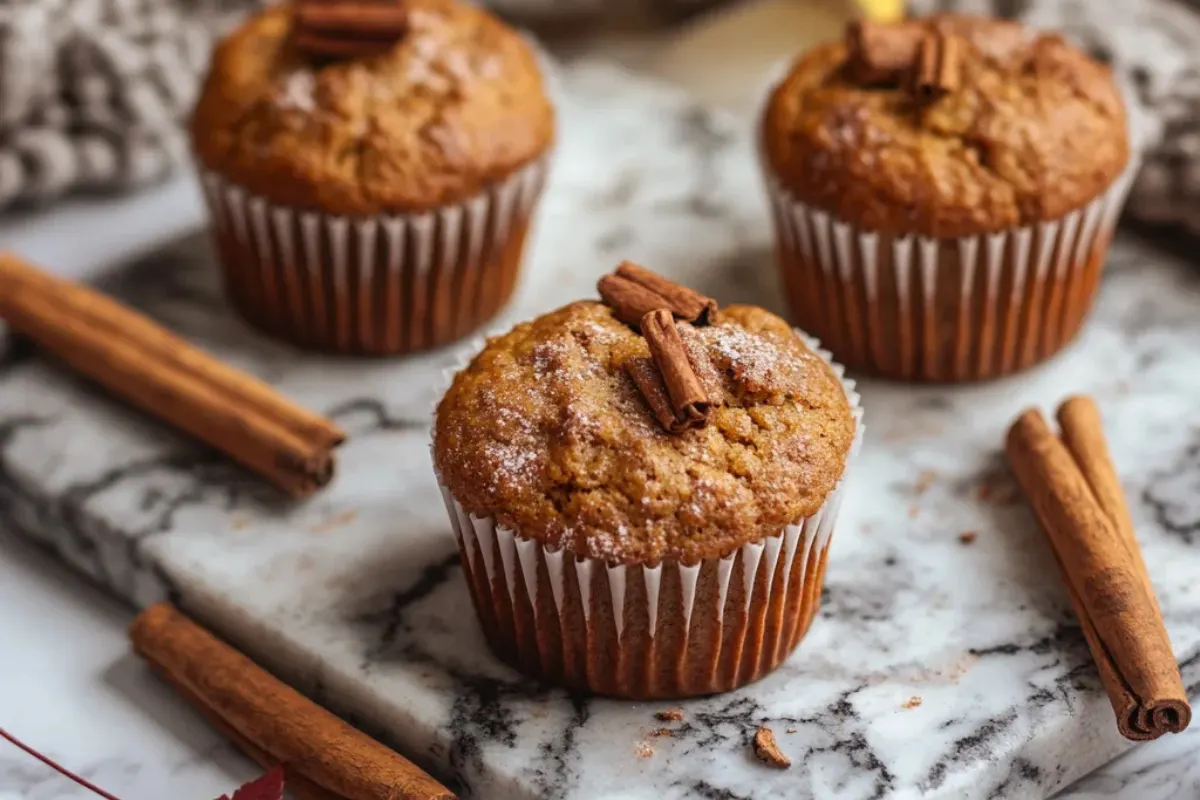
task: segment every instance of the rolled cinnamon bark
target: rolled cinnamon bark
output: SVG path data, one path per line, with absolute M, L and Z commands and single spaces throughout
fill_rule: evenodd
M 235 459 L 294 496 L 303 497 L 330 483 L 335 471 L 335 449 L 346 436 L 333 422 L 298 406 L 256 378 L 223 363 L 143 315 L 90 288 L 46 273 L 12 254 L 0 253 L 0 317 L 22 336 L 119 397 Z
M 306 800 L 454 800 L 454 795 L 415 765 L 296 692 L 168 604 L 162 603 L 143 611 L 129 631 L 134 650 L 156 669 L 256 760 L 285 765 L 289 787 L 300 788 Z
M 1040 412 L 1031 409 L 1020 416 L 1008 431 L 1006 450 L 1013 469 L 1051 543 L 1077 615 L 1114 710 L 1121 735 L 1132 740 L 1147 740 L 1188 727 L 1191 712 L 1171 646 L 1125 511 L 1126 521 L 1110 518 L 1110 513 L 1120 517 L 1124 504 L 1099 426 L 1099 415 L 1077 400 L 1059 412 L 1069 420 L 1066 428 L 1076 456 L 1049 427 Z M 1108 494 L 1107 507 L 1096 498 Z
M 1120 480 L 1115 470 L 1104 435 L 1099 409 L 1091 397 L 1075 396 L 1069 398 L 1058 407 L 1056 417 L 1061 429 L 1061 439 L 1075 461 L 1104 512 L 1115 526 L 1141 574 L 1148 576 L 1142 553 L 1137 542 L 1131 515 L 1126 502 Z

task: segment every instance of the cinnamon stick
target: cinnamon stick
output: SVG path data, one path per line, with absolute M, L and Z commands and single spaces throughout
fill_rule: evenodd
M 334 471 L 333 449 L 346 437 L 332 422 L 292 403 L 264 383 L 221 362 L 138 313 L 89 288 L 46 274 L 11 254 L 0 254 L 0 316 L 17 332 L 115 394 L 223 452 L 295 496 L 305 495 L 330 482 Z
M 650 357 L 635 357 L 626 362 L 625 370 L 637 387 L 639 392 L 662 427 L 670 433 L 677 433 L 685 429 L 678 421 L 661 374 Z
M 129 633 L 134 649 L 224 729 L 258 761 L 285 765 L 289 788 L 306 792 L 305 800 L 419 800 L 455 798 L 451 792 L 406 759 L 352 727 L 281 682 L 165 602 L 147 609 L 135 621 Z
M 656 389 L 648 389 L 635 373 L 634 379 L 662 424 L 672 433 L 706 426 L 711 409 L 707 394 L 691 363 L 670 311 L 666 309 L 659 309 L 645 314 L 640 326 L 669 403 L 666 409 L 662 408 L 661 395 Z
M 669 280 L 631 262 L 625 261 L 618 266 L 614 273 L 601 278 L 596 286 L 603 301 L 612 308 L 616 317 L 630 326 L 638 327 L 646 314 L 657 309 L 668 309 L 676 319 L 703 325 L 714 323 L 718 308 L 716 301 L 696 291 Z
M 1075 396 L 1067 399 L 1059 406 L 1056 415 L 1061 431 L 1061 439 L 1078 466 L 1102 509 L 1116 528 L 1131 560 L 1136 564 L 1139 573 L 1148 576 L 1141 549 L 1138 545 L 1131 515 L 1105 439 L 1100 411 L 1094 400 L 1085 396 Z
M 351 2 L 330 2 L 318 0 L 302 0 L 294 5 L 296 25 L 311 31 L 357 35 L 367 38 L 395 38 L 404 33 L 408 25 L 408 15 L 406 7 L 398 2 L 373 2 L 358 0 Z
M 409 26 L 408 10 L 405 4 L 396 0 L 299 0 L 294 4 L 293 15 L 292 45 L 301 53 L 318 58 L 363 58 L 387 52 L 407 31 Z
M 848 54 L 848 64 L 853 78 L 865 85 L 896 83 L 909 71 L 916 58 L 922 35 L 922 28 L 919 23 L 911 22 L 888 23 L 865 20 L 856 20 L 846 25 L 845 38 Z
M 279 763 L 274 757 L 253 743 L 227 724 L 209 704 L 177 680 L 151 664 L 153 670 L 181 697 L 200 713 L 208 722 L 248 757 L 264 769 L 270 769 Z M 308 780 L 285 765 L 286 786 L 289 793 L 300 800 L 344 800 Z
M 1073 451 L 1051 430 L 1038 410 L 1030 410 L 1021 415 L 1008 431 L 1006 450 L 1013 469 L 1051 543 L 1075 611 L 1113 707 L 1121 734 L 1132 740 L 1147 740 L 1187 728 L 1191 712 L 1171 646 L 1140 554 L 1135 557 L 1136 542 L 1131 540 L 1133 526 L 1113 519 L 1097 497 L 1111 489 L 1092 485 L 1091 480 L 1106 484 L 1109 471 L 1115 477 L 1099 425 L 1099 414 L 1091 415 L 1086 403 L 1074 402 L 1059 410 L 1068 420 Z M 1123 505 L 1110 499 L 1108 508 L 1117 514 Z
M 930 31 L 921 37 L 917 51 L 911 84 L 911 88 L 916 98 L 923 102 L 933 101 L 957 89 L 960 81 L 960 40 L 941 31 Z

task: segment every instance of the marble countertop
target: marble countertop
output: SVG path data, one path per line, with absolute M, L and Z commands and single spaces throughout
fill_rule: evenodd
M 124 800 L 212 800 L 258 774 L 253 764 L 241 756 L 129 653 L 123 631 L 133 615 L 128 608 L 92 587 L 81 585 L 76 574 L 28 544 L 0 532 L 0 641 L 5 642 L 0 690 L 0 725 Z M 1200 796 L 1200 727 L 1138 748 L 1060 794 L 1061 800 L 1178 800 Z M 0 800 L 89 800 L 94 796 L 6 744 L 0 742 Z
M 0 640 L 4 654 L 0 674 L 0 725 L 124 799 L 167 797 L 200 800 L 216 797 L 255 775 L 255 767 L 238 755 L 128 654 L 123 633 L 133 612 L 93 589 L 79 586 L 79 576 L 0 530 Z M 196 225 L 200 206 L 191 183 L 181 180 L 143 196 L 108 204 L 102 218 L 93 213 L 93 204 L 74 202 L 47 215 L 0 222 L 0 242 L 72 274 L 121 262 Z M 1200 797 L 1200 728 L 1134 750 L 1060 795 L 1067 798 L 1145 798 L 1149 800 Z M 52 800 L 90 797 L 84 790 L 59 778 L 36 762 L 0 742 L 0 799 Z M 613 49 L 638 66 L 647 64 L 644 42 L 623 41 Z

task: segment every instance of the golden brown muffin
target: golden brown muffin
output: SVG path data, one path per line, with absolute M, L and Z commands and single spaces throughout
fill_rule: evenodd
M 576 302 L 494 338 L 456 377 L 438 407 L 433 432 L 433 458 L 475 608 L 488 644 L 498 656 L 529 675 L 579 691 L 636 699 L 688 697 L 729 690 L 767 675 L 798 645 L 816 616 L 844 477 L 859 434 L 858 398 L 836 369 L 778 318 L 756 307 L 736 306 L 674 326 L 710 413 L 705 428 L 667 429 L 648 406 L 642 365 L 654 363 L 646 339 L 599 302 Z
M 554 115 L 533 50 L 519 34 L 480 8 L 453 0 L 398 0 L 396 4 L 301 2 L 277 6 L 253 16 L 218 46 L 191 124 L 227 296 L 247 321 L 268 334 L 311 349 L 354 355 L 397 355 L 435 347 L 465 336 L 500 311 L 516 287 L 527 232 L 544 186 L 554 134 Z M 354 30 L 326 27 L 330 13 Z
M 494 339 L 455 380 L 438 407 L 434 437 L 434 457 L 447 489 L 472 513 L 495 516 L 502 525 L 553 548 L 610 562 L 653 563 L 666 559 L 690 563 L 720 556 L 747 542 L 778 534 L 787 525 L 816 512 L 841 477 L 856 429 L 843 387 L 824 360 L 810 350 L 783 320 L 761 309 L 739 305 L 723 310 L 718 325 L 679 328 L 696 363 L 712 363 L 706 382 L 714 411 L 708 427 L 679 434 L 668 434 L 656 421 L 624 368 L 627 361 L 648 355 L 645 340 L 599 303 L 578 301 Z
M 340 61 L 315 61 L 296 49 L 289 36 L 292 25 L 291 5 L 277 5 L 253 17 L 218 46 L 191 123 L 194 148 L 203 165 L 230 178 L 253 193 L 280 203 L 346 215 L 418 211 L 465 199 L 544 154 L 554 138 L 554 117 L 535 55 L 527 41 L 483 9 L 455 0 L 406 0 L 409 28 L 384 55 Z
M 771 201 L 776 258 L 794 319 L 851 369 L 908 381 L 969 381 L 995 378 L 1029 367 L 1061 350 L 1080 329 L 1094 300 L 1115 222 L 1127 192 L 1133 165 L 1125 111 L 1109 71 L 1055 35 L 1035 33 L 1014 22 L 961 16 L 937 16 L 922 20 L 850 26 L 845 41 L 825 44 L 799 58 L 767 99 L 761 118 L 761 164 Z M 932 94 L 916 91 L 918 80 L 938 82 Z
M 967 16 L 938 16 L 904 24 L 947 32 L 962 41 L 961 86 L 931 105 L 918 104 L 898 81 L 871 86 L 855 79 L 846 42 L 831 42 L 801 56 L 767 100 L 762 133 L 766 159 L 777 180 L 798 199 L 861 228 L 903 235 L 913 233 L 942 238 L 993 232 L 1060 217 L 1092 200 L 1114 182 L 1128 163 L 1130 154 L 1124 107 L 1109 70 L 1058 36 L 1027 31 L 1016 23 Z

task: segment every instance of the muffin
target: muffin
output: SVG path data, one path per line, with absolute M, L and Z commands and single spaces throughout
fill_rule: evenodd
M 601 302 L 581 300 L 493 338 L 454 378 L 436 410 L 431 452 L 482 629 L 494 653 L 530 676 L 576 690 L 624 698 L 676 698 L 725 691 L 755 680 L 775 668 L 798 644 L 817 611 L 829 543 L 840 504 L 842 480 L 860 435 L 858 397 L 834 367 L 781 319 L 759 308 L 737 305 L 675 329 L 707 397 L 707 425 L 671 430 L 634 376 L 654 362 L 646 338 Z
M 482 9 L 452 0 L 409 0 L 386 4 L 365 0 L 337 3 L 305 0 L 270 8 L 254 16 L 219 44 L 191 123 L 191 136 L 202 177 L 227 295 L 248 321 L 267 333 L 305 347 L 344 354 L 391 355 L 431 348 L 462 337 L 498 312 L 513 291 L 531 216 L 541 191 L 554 138 L 554 114 L 533 48 L 518 34 Z
M 1055 35 L 1039 34 L 1012 22 L 961 16 L 938 16 L 916 21 L 851 25 L 845 41 L 823 44 L 797 60 L 767 98 L 759 129 L 760 159 L 772 205 L 777 259 L 795 322 L 820 338 L 847 367 L 903 380 L 958 381 L 992 378 L 1028 367 L 1060 350 L 1078 332 L 1093 301 L 1115 222 L 1134 170 L 1123 102 L 1108 69 Z

